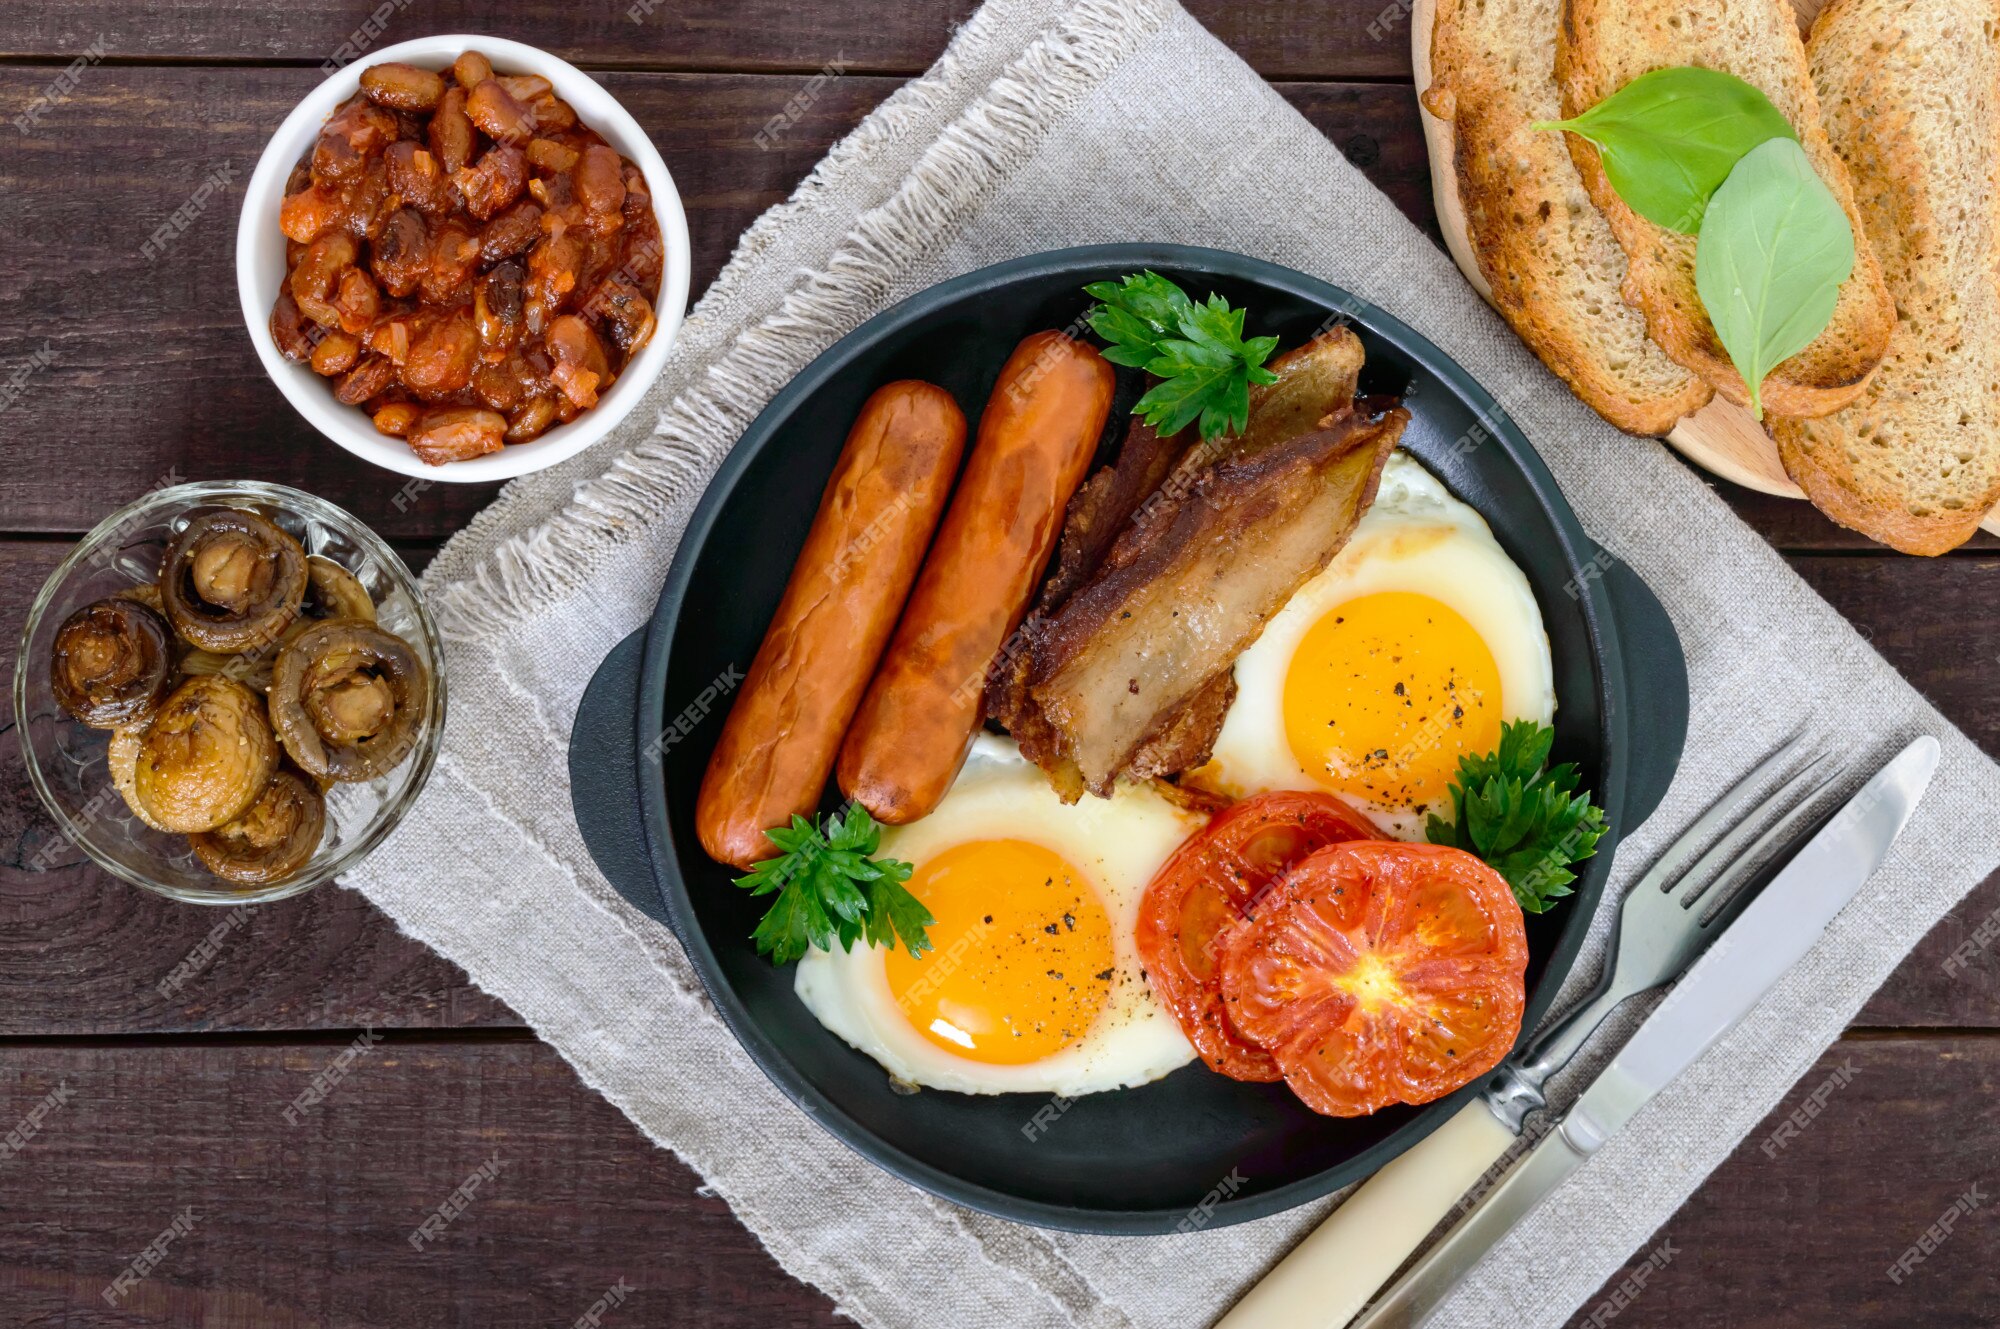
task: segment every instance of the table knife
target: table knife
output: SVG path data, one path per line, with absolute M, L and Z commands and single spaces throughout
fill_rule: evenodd
M 1467 1215 L 1354 1323 L 1353 1329 L 1399 1329 L 1419 1325 L 1496 1244 L 1677 1076 L 1739 1023 L 1770 988 L 1804 956 L 1839 912 L 1881 865 L 1932 778 L 1941 756 L 1938 741 L 1925 735 L 1912 742 L 1859 790 L 1779 873 L 1651 1015 L 1559 1123 L 1474 1206 Z

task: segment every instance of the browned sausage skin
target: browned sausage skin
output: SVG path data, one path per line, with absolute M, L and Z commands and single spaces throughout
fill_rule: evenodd
M 696 826 L 705 850 L 716 860 L 744 868 L 776 852 L 764 832 L 818 806 L 840 744 L 910 591 L 947 501 L 964 449 L 967 421 L 949 393 L 926 382 L 901 380 L 878 389 L 865 404 L 845 443 L 782 599 L 740 690 L 707 767 L 697 801 Z
M 966 471 L 893 640 L 841 750 L 837 771 L 840 788 L 882 822 L 904 824 L 932 811 L 956 777 L 979 723 L 983 685 L 991 663 L 1022 619 L 1060 531 L 1065 505 L 1089 468 L 1112 403 L 1116 373 L 1096 350 L 1055 331 L 1026 337 L 1004 366 L 986 406 Z

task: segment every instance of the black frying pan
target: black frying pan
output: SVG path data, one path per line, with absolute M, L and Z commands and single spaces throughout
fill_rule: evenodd
M 1201 297 L 1212 289 L 1249 311 L 1249 330 L 1296 346 L 1337 314 L 1356 327 L 1368 353 L 1363 392 L 1400 394 L 1413 412 L 1403 444 L 1483 517 L 1534 587 L 1552 643 L 1557 699 L 1555 759 L 1576 761 L 1607 811 L 1609 828 L 1569 899 L 1529 922 L 1527 1032 L 1546 1011 L 1589 929 L 1620 839 L 1654 810 L 1678 763 L 1688 716 L 1685 664 L 1671 624 L 1643 582 L 1591 544 L 1534 449 L 1489 394 L 1407 325 L 1335 287 L 1251 257 L 1180 246 L 1137 244 L 1071 249 L 1009 261 L 938 285 L 878 315 L 835 344 L 771 401 L 726 459 L 691 520 L 650 623 L 614 649 L 589 686 L 572 735 L 570 763 L 577 819 L 597 864 L 626 899 L 676 932 L 726 1023 L 772 1080 L 823 1127 L 881 1166 L 946 1198 L 1011 1219 L 1063 1229 L 1130 1234 L 1172 1231 L 1208 1199 L 1207 1226 L 1256 1218 L 1317 1198 L 1364 1177 L 1445 1121 L 1476 1085 L 1437 1103 L 1337 1121 L 1312 1114 L 1283 1085 L 1235 1083 L 1194 1063 L 1149 1086 L 1079 1098 L 1039 1129 L 1027 1129 L 1046 1096 L 893 1092 L 882 1069 L 820 1026 L 792 994 L 793 973 L 756 956 L 748 937 L 766 903 L 731 885 L 732 871 L 705 858 L 692 829 L 696 791 L 727 700 L 713 701 L 716 678 L 748 666 L 781 594 L 847 430 L 870 391 L 893 378 L 918 377 L 947 387 L 974 421 L 1003 362 L 1024 334 L 1071 324 L 1088 304 L 1082 285 L 1151 267 Z M 675 719 L 702 708 L 705 691 L 713 710 L 654 760 L 640 756 Z

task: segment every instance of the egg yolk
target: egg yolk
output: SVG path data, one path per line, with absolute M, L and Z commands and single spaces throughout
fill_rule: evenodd
M 1490 752 L 1497 746 L 1503 709 L 1498 667 L 1485 641 L 1462 615 L 1434 598 L 1414 592 L 1392 591 L 1364 595 L 1335 606 L 1304 634 L 1290 662 L 1283 690 L 1283 715 L 1288 742 L 1300 765 L 1330 789 L 1382 806 L 1422 809 L 1442 805 L 1462 755 Z
M 902 950 L 890 951 L 885 962 L 889 989 L 903 1014 L 928 1040 L 964 1059 L 993 1064 L 1023 1064 L 1050 1056 L 1086 1033 L 1107 1002 L 1115 963 L 1109 919 L 1093 884 L 1059 854 L 1027 841 L 1005 839 L 962 843 L 917 866 L 906 887 L 938 920 L 927 930 L 933 948 L 915 960 Z

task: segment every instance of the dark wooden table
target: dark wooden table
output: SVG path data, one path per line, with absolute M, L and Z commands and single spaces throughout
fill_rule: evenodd
M 834 1326 L 829 1299 L 787 1277 L 684 1165 L 651 1145 L 504 1008 L 350 892 L 329 887 L 225 927 L 207 964 L 171 997 L 159 985 L 227 917 L 128 889 L 64 852 L 48 872 L 25 869 L 54 834 L 22 774 L 9 713 L 0 762 L 0 1326 L 570 1325 L 618 1287 L 605 1325 Z M 72 541 L 106 513 L 163 480 L 254 477 L 304 487 L 353 510 L 420 562 L 494 494 L 490 486 L 444 486 L 400 512 L 396 480 L 314 436 L 263 376 L 240 322 L 230 260 L 240 185 L 273 128 L 346 41 L 383 44 L 431 32 L 487 30 L 549 48 L 595 72 L 651 132 L 685 195 L 701 292 L 745 228 L 886 94 L 937 56 L 971 0 L 666 0 L 635 23 L 624 0 L 330 2 L 41 0 L 0 10 L 0 121 L 43 110 L 0 133 L 0 385 L 35 362 L 0 418 L 0 640 L 15 643 L 29 598 Z M 1655 1239 L 1643 1292 L 1586 1304 L 1576 1322 L 1595 1326 L 1990 1325 L 2000 1321 L 2000 1226 L 1983 1202 L 1898 1282 L 1887 1270 L 1972 1186 L 2000 1196 L 2000 949 L 1980 949 L 2000 905 L 1998 876 L 1937 926 L 1835 1046 Z M 1934 562 L 1883 554 L 1795 504 L 1722 487 L 1728 502 L 1988 752 L 2000 752 L 2000 545 L 1989 539 Z M 1375 0 L 1194 1 L 1193 8 L 1413 217 L 1433 225 L 1400 7 Z M 470 1217 L 418 1252 L 406 1238 L 483 1160 L 506 1160 Z M 331 1104 L 287 1123 L 285 1107 L 366 1030 L 380 1038 Z M 814 71 L 837 59 L 848 68 L 767 151 L 754 138 Z M 236 182 L 153 261 L 141 245 L 215 172 Z M 104 1290 L 189 1209 L 190 1226 L 114 1309 Z M 1811 1124 L 1774 1138 L 1790 1113 Z

